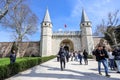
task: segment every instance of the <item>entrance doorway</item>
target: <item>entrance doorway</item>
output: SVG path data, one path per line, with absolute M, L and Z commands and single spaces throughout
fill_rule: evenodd
M 61 41 L 60 46 L 63 46 L 65 50 L 72 51 L 74 51 L 74 46 L 72 41 L 68 39 L 65 39 Z
M 65 45 L 64 48 L 66 51 L 69 51 L 69 47 Z

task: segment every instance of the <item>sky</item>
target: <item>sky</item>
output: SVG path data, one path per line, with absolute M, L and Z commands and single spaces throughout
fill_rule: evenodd
M 43 19 L 47 8 L 48 8 L 50 15 L 51 20 L 53 25 L 52 30 L 55 31 L 61 31 L 59 30 L 66 31 L 79 31 L 80 29 L 80 25 L 82 9 L 84 9 L 89 19 L 92 23 L 92 28 L 93 32 L 95 32 L 96 26 L 101 23 L 102 19 L 107 19 L 107 16 L 109 12 L 115 12 L 116 10 L 120 10 L 120 8 L 119 4 L 120 0 L 27 0 L 29 1 L 28 4 L 33 12 L 38 16 L 38 28 L 37 32 L 33 35 L 29 36 L 29 41 L 39 41 L 40 39 L 41 27 L 41 23 Z M 13 41 L 12 37 L 11 39 L 12 33 L 13 32 L 10 32 L 0 26 L 0 42 L 4 42 Z M 65 28 L 64 26 L 66 23 L 67 27 Z

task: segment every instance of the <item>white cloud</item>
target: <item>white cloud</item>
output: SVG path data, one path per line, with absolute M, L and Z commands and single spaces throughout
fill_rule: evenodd
M 64 30 L 60 28 L 59 30 L 58 28 L 58 31 L 62 31 Z
M 102 8 L 102 7 L 103 6 L 107 4 L 107 3 L 111 1 L 109 0 L 102 0 L 92 1 L 92 0 L 89 2 L 87 2 L 83 0 L 76 0 L 75 3 L 75 4 L 72 11 L 71 16 L 72 17 L 77 17 L 81 16 L 81 14 L 82 8 L 86 10 L 87 12 L 91 12 L 91 11 L 96 13 L 100 13 L 100 15 L 103 11 L 102 12 L 96 9 L 101 9 L 101 8 L 104 10 L 106 8 Z M 91 3 L 92 3 L 92 4 L 91 5 Z
M 76 0 L 76 2 L 71 14 L 72 17 L 80 16 L 81 10 L 84 6 L 83 5 L 82 1 L 80 0 Z
M 86 2 L 86 0 L 76 0 L 74 4 L 74 6 L 72 10 L 71 17 L 74 18 L 80 18 L 81 16 L 82 7 L 85 9 L 86 13 L 91 21 L 92 21 L 93 27 L 94 29 L 96 26 L 96 25 L 100 24 L 102 19 L 107 19 L 107 16 L 109 12 L 114 12 L 116 7 L 115 4 L 119 1 L 115 0 L 117 1 L 107 0 L 90 0 Z

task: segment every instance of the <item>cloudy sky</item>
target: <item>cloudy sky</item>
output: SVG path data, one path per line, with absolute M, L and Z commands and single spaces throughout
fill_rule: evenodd
M 120 10 L 120 6 L 119 4 L 120 0 L 27 0 L 30 2 L 28 3 L 33 12 L 37 15 L 39 19 L 38 30 L 35 35 L 29 36 L 29 41 L 39 41 L 40 39 L 40 29 L 41 23 L 45 14 L 46 10 L 47 7 L 49 10 L 50 15 L 52 23 L 53 23 L 53 31 L 57 31 L 61 30 L 66 31 L 70 30 L 71 31 L 76 31 L 80 30 L 80 26 L 79 26 L 81 18 L 81 12 L 83 7 L 87 14 L 89 18 L 89 19 L 92 23 L 92 28 L 94 33 L 96 25 L 100 24 L 102 19 L 106 19 L 109 12 L 115 12 L 116 10 Z M 13 39 L 11 39 L 12 33 L 7 31 L 4 29 L 0 27 L 0 34 L 3 34 L 1 35 L 0 36 L 0 42 L 13 41 Z M 67 26 L 67 28 L 64 28 L 65 23 Z

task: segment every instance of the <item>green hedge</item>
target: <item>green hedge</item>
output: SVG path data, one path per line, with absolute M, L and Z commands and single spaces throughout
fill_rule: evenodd
M 41 58 L 41 61 L 42 63 L 47 61 L 56 57 L 57 56 L 51 55 L 53 56 L 45 57 Z
M 14 64 L 10 64 L 0 65 L 0 80 L 2 80 L 6 78 L 10 77 L 20 72 L 32 67 L 36 65 L 40 64 L 49 60 L 53 58 L 55 58 L 55 56 L 51 56 L 47 57 L 41 57 L 27 58 L 18 58 L 18 59 Z
M 88 55 L 88 59 L 93 59 L 93 56 L 92 55 Z

